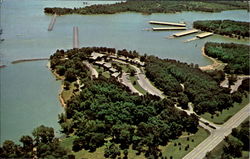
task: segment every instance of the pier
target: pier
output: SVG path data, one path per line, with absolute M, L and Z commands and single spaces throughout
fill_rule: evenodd
M 205 32 L 203 33 L 197 34 L 196 36 L 190 39 L 185 40 L 184 42 L 188 42 L 193 41 L 199 39 L 200 39 L 213 35 L 213 33 L 209 32 Z
M 213 35 L 213 33 L 209 32 L 206 32 L 196 35 L 196 37 L 201 39 L 202 38 L 203 38 Z
M 152 28 L 153 31 L 163 31 L 176 30 L 186 30 L 186 27 L 162 27 L 160 28 Z
M 191 34 L 196 33 L 200 30 L 194 29 L 191 30 L 188 30 L 180 32 L 173 34 L 173 37 L 179 37 Z
M 186 27 L 186 24 L 184 23 L 179 23 L 167 22 L 153 21 L 149 21 L 150 24 L 165 25 L 176 26 L 182 27 Z
M 73 48 L 79 48 L 79 34 L 78 27 L 75 27 L 74 25 L 73 30 Z
M 30 58 L 32 59 L 22 59 L 13 61 L 10 63 L 14 64 L 26 62 L 38 61 L 49 60 L 49 58 L 32 58 L 34 59 Z
M 56 16 L 58 15 L 54 14 L 49 25 L 48 30 L 48 31 L 52 31 L 56 21 Z

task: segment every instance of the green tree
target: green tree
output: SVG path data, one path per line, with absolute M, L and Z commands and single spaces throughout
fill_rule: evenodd
M 26 136 L 22 136 L 20 140 L 20 143 L 21 141 L 23 145 L 22 148 L 23 146 L 23 150 L 26 154 L 30 154 L 29 155 L 24 157 L 28 158 L 32 157 L 32 153 L 34 145 L 33 144 L 33 138 L 27 135 Z
M 110 143 L 110 142 L 106 144 L 104 151 L 104 157 L 106 158 L 110 158 L 115 159 L 116 157 L 121 155 L 121 153 L 118 147 L 113 143 Z
M 38 127 L 33 130 L 32 135 L 34 136 L 36 144 L 42 143 L 46 144 L 50 142 L 52 142 L 52 141 L 54 137 L 54 129 L 51 127 L 47 127 L 43 125 L 42 125 Z

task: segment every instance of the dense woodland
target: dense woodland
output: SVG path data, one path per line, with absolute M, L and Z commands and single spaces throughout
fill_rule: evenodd
M 78 137 L 73 143 L 73 151 L 79 151 L 83 149 L 93 152 L 98 148 L 105 145 L 105 157 L 116 158 L 113 156 L 120 156 L 123 151 L 125 156 L 130 145 L 132 149 L 136 150 L 138 155 L 144 153 L 145 157 L 149 158 L 161 156 L 161 152 L 158 148 L 159 145 L 165 145 L 172 139 L 178 138 L 182 133 L 184 131 L 194 133 L 197 131 L 198 121 L 198 117 L 194 115 L 188 116 L 185 112 L 177 110 L 173 105 L 174 105 L 173 101 L 166 99 L 161 100 L 158 96 L 147 95 L 142 97 L 129 93 L 128 88 L 112 79 L 102 78 L 87 82 L 79 95 L 74 97 L 68 102 L 66 110 L 66 115 L 62 114 L 60 117 L 60 122 L 63 128 L 63 132 L 67 134 L 73 133 Z
M 221 61 L 227 64 L 224 69 L 225 72 L 231 74 L 244 74 L 249 75 L 250 73 L 250 56 L 249 52 L 250 50 L 250 46 L 248 45 L 237 44 L 231 43 L 217 43 L 209 42 L 205 44 L 205 54 L 214 58 L 216 58 Z
M 10 140 L 6 140 L 2 145 L 0 148 L 0 158 L 45 158 L 54 159 L 58 158 L 65 159 L 75 159 L 74 155 L 70 154 L 63 148 L 60 145 L 59 139 L 55 137 L 53 128 L 41 125 L 35 129 L 34 129 L 32 133 L 33 137 L 32 137 L 28 135 L 22 136 L 19 141 L 20 141 L 21 145 L 17 144 Z
M 189 64 L 179 62 L 179 61 L 167 59 L 163 60 L 153 56 L 149 56 L 146 60 L 146 65 L 145 69 L 146 71 L 146 75 L 150 80 L 154 82 L 155 86 L 163 91 L 165 95 L 169 96 L 176 97 L 181 105 L 181 106 L 185 106 L 188 102 L 192 102 L 194 105 L 194 111 L 199 114 L 206 112 L 208 112 L 212 114 L 216 111 L 222 111 L 222 110 L 232 106 L 234 101 L 241 102 L 242 93 L 238 92 L 234 94 L 230 94 L 229 88 L 223 88 L 219 86 L 220 81 L 222 81 L 225 77 L 223 71 L 216 71 L 208 73 L 201 71 L 198 67 L 198 65 Z M 183 90 L 180 84 L 184 84 L 184 92 Z
M 224 35 L 232 37 L 238 37 L 239 39 L 241 38 L 250 37 L 250 30 L 249 28 L 250 24 L 249 22 L 245 22 L 229 20 L 206 20 L 202 21 L 196 21 L 193 23 L 193 27 L 200 30 L 205 31 L 213 32 L 217 34 Z
M 205 1 L 200 2 L 192 1 L 179 1 L 154 1 L 134 0 L 130 0 L 128 1 L 114 4 L 96 5 L 89 6 L 82 8 L 73 8 L 75 9 L 67 8 L 45 8 L 44 11 L 45 13 L 50 14 L 64 15 L 67 14 L 111 14 L 130 11 L 143 13 L 147 14 L 156 13 L 172 13 L 184 11 L 194 11 L 215 12 L 233 9 L 249 9 L 247 2 L 243 2 L 239 1 L 235 2 Z
M 74 50 L 69 50 L 66 52 L 59 50 L 51 57 L 51 68 L 65 77 L 68 82 L 72 82 L 72 79 L 79 79 L 85 83 L 80 93 L 74 96 L 67 102 L 66 113 L 59 116 L 59 122 L 61 125 L 63 133 L 77 136 L 73 143 L 73 151 L 77 152 L 83 149 L 93 152 L 100 147 L 105 146 L 104 157 L 114 158 L 121 155 L 126 156 L 130 145 L 136 151 L 138 155 L 142 153 L 148 158 L 157 157 L 162 155 L 158 146 L 167 144 L 172 139 L 176 139 L 184 132 L 196 133 L 198 124 L 198 117 L 195 115 L 188 116 L 185 112 L 179 110 L 174 107 L 174 102 L 170 99 L 165 99 L 161 100 L 160 97 L 150 95 L 140 96 L 136 94 L 132 94 L 128 88 L 120 83 L 114 78 L 108 79 L 102 76 L 97 79 L 90 80 L 84 75 L 89 74 L 80 66 L 76 65 L 80 60 L 84 60 L 89 56 L 92 51 L 99 52 L 107 52 L 111 49 L 110 53 L 114 53 L 115 49 L 101 48 L 81 48 L 78 53 Z M 124 49 L 116 51 L 121 55 L 132 57 L 138 57 L 137 51 L 129 52 Z M 69 70 L 74 73 L 74 78 L 66 78 Z M 60 71 L 62 66 L 64 71 Z

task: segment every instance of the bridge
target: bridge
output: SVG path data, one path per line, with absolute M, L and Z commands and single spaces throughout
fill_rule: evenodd
M 79 34 L 78 27 L 74 26 L 73 29 L 73 48 L 79 48 Z
M 56 21 L 56 16 L 58 15 L 54 14 L 54 16 L 52 18 L 48 28 L 48 31 L 52 31 Z

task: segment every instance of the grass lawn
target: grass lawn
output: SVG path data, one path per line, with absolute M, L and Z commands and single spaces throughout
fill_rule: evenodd
M 123 64 L 115 61 L 111 62 L 114 63 L 121 67 L 123 71 L 127 73 L 132 72 L 130 71 L 135 69 L 128 64 Z
M 137 77 L 135 76 L 129 76 L 131 82 L 135 88 L 137 90 L 141 93 L 145 95 L 145 94 L 148 92 L 144 90 L 139 84 L 137 80 Z M 135 85 L 132 83 L 136 82 L 136 84 Z
M 244 97 L 242 103 L 238 104 L 240 103 L 235 103 L 233 107 L 232 107 L 227 110 L 227 109 L 222 111 L 222 113 L 219 113 L 219 116 L 215 115 L 211 119 L 212 115 L 210 113 L 206 113 L 200 116 L 214 123 L 218 124 L 222 124 L 232 117 L 235 114 L 250 102 L 249 101 L 250 94 L 249 93 L 247 98 Z
M 70 84 L 69 88 L 71 89 L 67 90 L 63 89 L 62 93 L 61 94 L 62 97 L 65 102 L 69 100 L 73 94 L 73 91 L 75 87 L 74 84 L 77 82 L 74 82 L 70 83 Z
M 180 159 L 184 156 L 200 143 L 206 138 L 208 137 L 209 133 L 205 130 L 204 129 L 199 127 L 199 128 L 196 134 L 193 134 L 189 135 L 189 141 L 187 141 L 188 134 L 184 133 L 180 138 L 172 141 L 166 146 L 162 147 L 161 145 L 160 149 L 162 150 L 163 156 L 167 156 L 168 158 L 173 155 L 173 159 Z M 61 145 L 71 152 L 76 156 L 76 159 L 103 159 L 104 157 L 104 150 L 105 146 L 99 148 L 93 153 L 91 153 L 85 150 L 82 150 L 78 152 L 72 152 L 71 147 L 72 147 L 73 141 L 76 137 L 74 136 L 69 136 L 71 137 L 65 138 L 61 141 Z M 131 159 L 145 159 L 145 156 L 142 154 L 138 156 L 135 151 L 130 148 L 128 151 L 128 158 Z M 185 151 L 185 147 L 188 143 L 190 147 L 187 151 Z M 174 146 L 174 143 L 181 143 L 181 146 Z M 181 150 L 179 150 L 179 147 L 181 147 Z M 120 156 L 123 157 L 123 155 Z M 193 138 L 193 143 L 192 141 Z
M 66 148 L 68 151 L 75 155 L 76 159 L 103 159 L 104 157 L 104 150 L 105 146 L 103 146 L 99 148 L 93 153 L 91 153 L 85 150 L 82 150 L 78 152 L 74 152 L 71 150 L 73 143 L 74 139 L 78 137 L 75 136 L 70 136 L 70 137 L 62 139 L 61 143 L 60 143 L 62 147 Z M 134 153 L 136 152 L 130 148 L 128 151 L 128 158 L 131 159 L 144 159 L 146 158 L 142 155 L 138 156 Z M 121 155 L 122 157 L 124 156 L 122 155 Z
M 192 150 L 200 143 L 204 140 L 209 136 L 209 131 L 208 133 L 205 129 L 198 127 L 198 131 L 194 134 L 188 135 L 189 134 L 185 133 L 179 138 L 170 142 L 167 146 L 161 147 L 160 147 L 162 151 L 164 158 L 165 156 L 169 159 L 171 155 L 173 158 L 174 159 L 180 159 L 182 158 Z M 185 148 L 189 143 L 189 148 L 186 152 Z M 174 146 L 175 142 L 178 145 Z M 179 147 L 178 143 L 182 143 L 181 144 Z M 189 135 L 189 141 L 187 139 Z M 192 141 L 193 139 L 193 143 Z
M 104 77 L 109 78 L 110 78 L 110 73 L 107 71 L 103 71 L 105 70 L 101 67 L 94 65 L 93 67 L 95 68 L 98 73 L 98 74 L 102 74 Z

